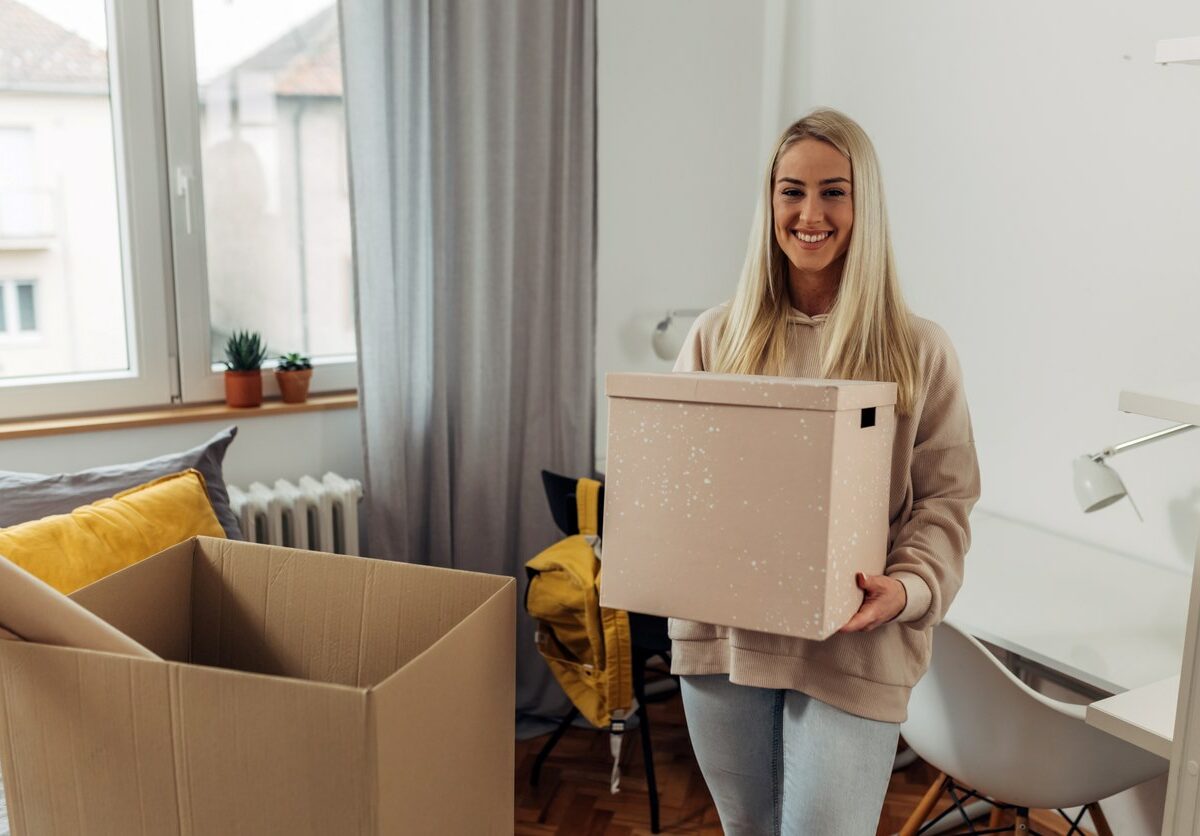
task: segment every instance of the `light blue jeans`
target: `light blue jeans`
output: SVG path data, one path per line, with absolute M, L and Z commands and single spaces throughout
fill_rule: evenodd
M 759 688 L 731 684 L 727 675 L 682 676 L 681 687 L 687 723 L 695 753 L 727 836 L 874 836 L 895 757 L 900 725 L 856 717 L 797 691 Z

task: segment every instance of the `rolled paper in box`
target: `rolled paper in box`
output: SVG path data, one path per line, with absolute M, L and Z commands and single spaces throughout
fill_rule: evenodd
M 115 653 L 149 659 L 159 659 L 157 655 L 77 603 L 10 561 L 0 556 L 0 639 L 20 639 L 44 644 Z

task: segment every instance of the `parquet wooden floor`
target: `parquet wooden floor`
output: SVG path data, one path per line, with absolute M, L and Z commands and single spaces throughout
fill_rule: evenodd
M 607 734 L 574 728 L 566 733 L 543 767 L 539 787 L 530 787 L 529 780 L 534 760 L 546 740 L 544 736 L 516 743 L 515 836 L 650 836 L 649 806 L 638 730 L 627 734 L 622 755 L 621 792 L 612 796 L 608 789 L 610 759 Z M 720 823 L 690 746 L 680 698 L 676 695 L 664 702 L 650 705 L 653 753 L 659 790 L 661 833 L 722 836 Z M 937 774 L 929 765 L 919 761 L 893 774 L 877 832 L 879 836 L 896 833 Z M 1035 812 L 1033 827 L 1042 834 L 1065 834 L 1068 828 L 1056 814 Z

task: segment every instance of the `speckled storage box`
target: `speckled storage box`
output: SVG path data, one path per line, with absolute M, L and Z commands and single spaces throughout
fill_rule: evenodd
M 696 373 L 674 374 L 609 374 L 606 383 L 609 406 L 601 596 L 603 606 L 812 639 L 824 639 L 845 624 L 862 603 L 855 572 L 882 573 L 888 527 L 887 513 L 896 384 Z

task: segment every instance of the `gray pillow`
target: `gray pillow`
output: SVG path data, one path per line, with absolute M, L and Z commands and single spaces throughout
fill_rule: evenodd
M 0 471 L 0 528 L 52 515 L 68 513 L 76 508 L 144 483 L 161 476 L 192 468 L 203 474 L 209 498 L 218 519 L 227 536 L 232 539 L 244 539 L 237 519 L 230 508 L 228 494 L 222 472 L 222 464 L 227 448 L 237 434 L 237 426 L 229 426 L 203 444 L 183 452 L 170 454 L 139 462 L 100 467 L 73 473 L 43 474 Z

